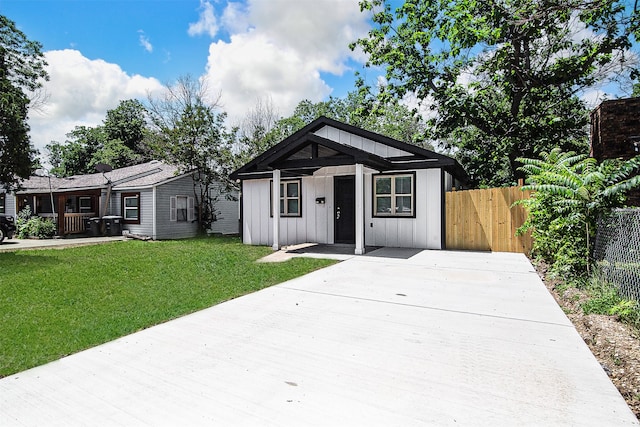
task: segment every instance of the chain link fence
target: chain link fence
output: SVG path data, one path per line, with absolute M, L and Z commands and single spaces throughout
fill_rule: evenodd
M 609 215 L 599 219 L 594 251 L 594 258 L 602 279 L 616 286 L 621 296 L 625 298 L 640 301 L 640 208 L 616 209 Z

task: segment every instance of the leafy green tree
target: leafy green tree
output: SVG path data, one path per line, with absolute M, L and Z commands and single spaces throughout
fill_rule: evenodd
M 46 146 L 50 162 L 53 166 L 52 173 L 58 176 L 69 176 L 79 174 L 94 173 L 96 164 L 105 163 L 115 168 L 125 167 L 141 163 L 152 159 L 152 153 L 147 144 L 147 136 L 146 109 L 140 101 L 134 100 L 124 100 L 114 109 L 108 111 L 102 125 L 93 127 L 77 126 L 74 130 L 67 134 L 68 140 L 64 143 L 52 142 Z
M 528 208 L 529 216 L 520 231 L 532 229 L 534 240 L 534 253 L 552 263 L 555 272 L 581 275 L 590 271 L 590 255 L 592 251 L 596 229 L 596 222 L 599 217 L 624 204 L 625 193 L 634 188 L 640 187 L 640 175 L 636 174 L 640 167 L 640 156 L 626 161 L 606 160 L 598 164 L 596 159 L 571 152 L 562 152 L 558 147 L 548 153 L 543 152 L 540 159 L 519 158 L 518 161 L 522 163 L 521 170 L 527 174 L 527 185 L 522 188 L 535 191 L 531 198 L 518 202 Z
M 49 158 L 53 167 L 51 173 L 57 176 L 68 176 L 91 173 L 95 172 L 94 167 L 98 162 L 94 160 L 94 156 L 100 151 L 107 141 L 107 137 L 102 126 L 95 127 L 77 126 L 67 134 L 67 141 L 63 144 L 52 142 L 45 147 L 49 152 Z
M 21 178 L 27 178 L 35 168 L 37 151 L 32 147 L 29 137 L 29 127 L 27 123 L 28 111 L 30 100 L 28 95 L 42 87 L 42 81 L 48 79 L 48 75 L 45 69 L 46 65 L 41 44 L 30 40 L 16 27 L 14 22 L 0 15 L 0 185 L 10 188 L 17 187 Z
M 202 81 L 198 81 L 189 76 L 179 77 L 175 85 L 166 86 L 164 94 L 157 98 L 150 98 L 148 109 L 152 132 L 152 146 L 156 155 L 160 158 L 179 167 L 182 172 L 193 172 L 193 190 L 197 208 L 198 222 L 201 233 L 206 233 L 216 219 L 217 210 L 215 205 L 221 195 L 217 189 L 220 182 L 227 188 L 231 187 L 228 177 L 233 167 L 231 147 L 233 141 L 231 135 L 225 128 L 226 113 L 218 112 L 217 104 L 208 99 L 206 86 Z
M 121 101 L 116 108 L 108 111 L 103 126 L 109 140 L 118 140 L 125 146 L 137 154 L 142 155 L 145 148 L 144 143 L 147 128 L 146 117 L 146 107 L 138 100 L 130 99 Z
M 379 98 L 386 103 L 412 94 L 437 113 L 429 123 L 430 136 L 453 148 L 478 184 L 513 184 L 520 176 L 517 158 L 535 156 L 558 145 L 565 150 L 586 151 L 587 110 L 576 94 L 584 88 L 607 81 L 613 68 L 628 74 L 630 63 L 623 53 L 631 44 L 631 22 L 624 2 L 616 0 L 516 0 L 511 2 L 458 0 L 407 0 L 394 11 L 388 0 L 361 0 L 361 9 L 373 13 L 374 27 L 367 36 L 352 44 L 352 48 L 359 47 L 369 54 L 368 66 L 385 66 L 386 82 L 381 88 Z M 491 158 L 491 166 L 475 170 L 486 158 Z

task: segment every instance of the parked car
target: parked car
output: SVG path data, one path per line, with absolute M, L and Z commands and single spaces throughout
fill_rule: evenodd
M 11 239 L 14 235 L 16 230 L 14 219 L 12 216 L 0 215 L 0 243 L 2 243 L 5 238 Z

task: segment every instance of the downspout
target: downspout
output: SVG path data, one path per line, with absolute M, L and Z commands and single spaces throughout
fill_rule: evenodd
M 238 196 L 239 201 L 238 212 L 239 219 L 238 220 L 238 230 L 239 236 L 242 242 L 245 243 L 244 238 L 244 231 L 243 233 L 244 226 L 243 221 L 244 223 L 243 211 L 244 213 L 243 202 L 243 187 L 244 181 L 240 181 L 240 190 Z
M 158 187 L 154 186 L 152 192 L 152 239 L 155 240 L 157 239 L 157 235 L 156 216 L 156 192 L 157 188 Z M 141 200 L 140 203 L 141 205 Z
M 444 169 L 440 168 L 441 173 L 440 192 L 441 214 L 440 212 L 441 218 L 441 250 L 446 250 L 446 188 L 446 178 Z

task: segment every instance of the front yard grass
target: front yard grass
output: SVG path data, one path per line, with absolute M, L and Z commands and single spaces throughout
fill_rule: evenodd
M 237 238 L 208 238 L 178 241 L 152 242 L 130 241 L 72 248 L 8 252 L 0 252 L 0 378 L 42 364 L 131 333 L 290 279 L 329 265 L 335 261 L 306 258 L 296 258 L 283 263 L 255 263 L 257 259 L 270 253 L 270 248 L 243 245 Z

